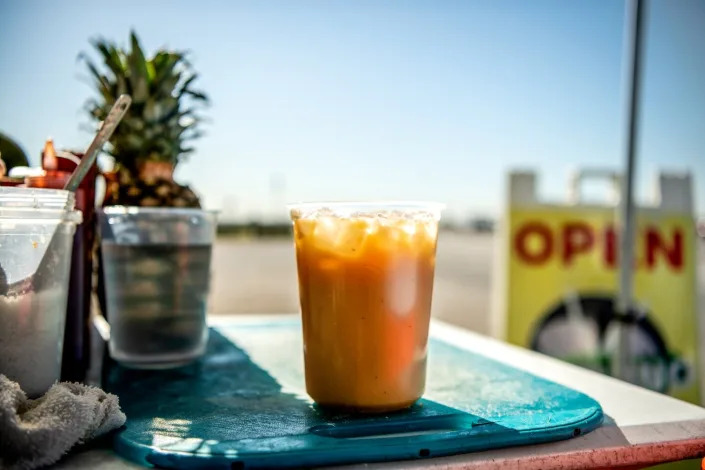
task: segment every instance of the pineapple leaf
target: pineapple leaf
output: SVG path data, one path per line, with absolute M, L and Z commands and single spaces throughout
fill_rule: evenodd
M 94 63 L 90 60 L 86 54 L 80 53 L 78 59 L 84 62 L 88 68 L 90 72 L 96 81 L 102 95 L 106 97 L 106 91 L 109 91 L 110 85 L 107 79 L 104 75 L 100 73 Z
M 116 77 L 124 73 L 124 69 L 118 55 L 115 54 L 115 50 L 112 44 L 103 40 L 97 40 L 93 42 L 94 47 L 102 54 L 104 63 Z
M 146 65 L 147 73 L 148 84 L 151 84 L 154 80 L 156 72 L 155 71 L 154 63 L 151 61 L 146 61 Z
M 201 100 L 207 102 L 208 100 L 207 96 L 203 92 L 191 90 L 190 85 L 198 78 L 198 74 L 193 74 L 183 83 L 177 93 L 178 98 L 184 95 L 189 94 L 193 97 Z M 200 96 L 194 96 L 194 92 L 195 93 Z
M 208 98 L 207 96 L 204 92 L 200 91 L 190 90 L 185 90 L 184 93 L 190 95 L 195 99 L 204 101 L 208 102 Z
M 130 80 L 132 87 L 132 98 L 134 102 L 139 103 L 144 102 L 148 96 L 148 74 L 146 61 L 138 40 L 134 32 L 131 32 L 130 36 L 131 46 L 131 52 L 128 56 L 128 60 L 130 72 Z

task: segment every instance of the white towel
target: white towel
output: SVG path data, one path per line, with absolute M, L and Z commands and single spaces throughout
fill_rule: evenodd
M 98 388 L 76 383 L 58 383 L 52 386 L 45 395 L 37 399 L 28 399 L 17 383 L 0 374 L 0 468 L 17 470 L 32 469 L 54 463 L 72 447 L 76 444 L 88 441 L 123 425 L 127 419 L 119 406 L 118 396 L 106 393 Z

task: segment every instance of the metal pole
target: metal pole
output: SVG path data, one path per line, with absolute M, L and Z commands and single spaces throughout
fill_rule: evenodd
M 619 239 L 619 292 L 617 300 L 617 313 L 626 314 L 631 310 L 633 303 L 633 287 L 635 224 L 634 210 L 633 183 L 636 164 L 636 150 L 639 134 L 640 100 L 643 53 L 643 34 L 645 19 L 646 0 L 627 0 L 625 17 L 627 48 L 625 49 L 626 79 L 627 140 L 625 150 L 626 154 L 619 223 L 620 228 Z M 629 350 L 627 333 L 624 323 L 619 330 L 619 344 L 615 364 L 614 375 L 620 379 L 630 380 L 628 364 Z

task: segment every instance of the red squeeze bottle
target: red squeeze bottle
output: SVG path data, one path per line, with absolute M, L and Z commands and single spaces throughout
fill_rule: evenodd
M 90 308 L 92 288 L 93 251 L 95 236 L 95 184 L 97 173 L 97 167 L 95 163 L 76 191 L 76 208 L 83 212 L 83 223 L 77 226 L 74 238 L 71 265 L 65 331 L 64 336 L 61 381 L 84 381 L 90 362 Z M 84 154 L 64 152 L 57 155 L 52 141 L 48 140 L 42 154 L 42 166 L 45 171 L 45 176 L 27 177 L 25 182 L 28 187 L 62 189 Z

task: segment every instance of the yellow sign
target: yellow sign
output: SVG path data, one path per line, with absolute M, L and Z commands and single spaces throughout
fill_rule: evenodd
M 695 230 L 693 218 L 687 214 L 650 208 L 638 211 L 635 251 L 634 292 L 635 308 L 626 315 L 618 314 L 615 304 L 618 282 L 618 244 L 614 209 L 603 206 L 571 205 L 544 205 L 538 204 L 510 204 L 507 215 L 503 243 L 506 259 L 504 308 L 506 312 L 505 333 L 508 341 L 606 373 L 611 373 L 619 329 L 625 327 L 629 353 L 629 381 L 694 403 L 698 402 L 695 285 Z

